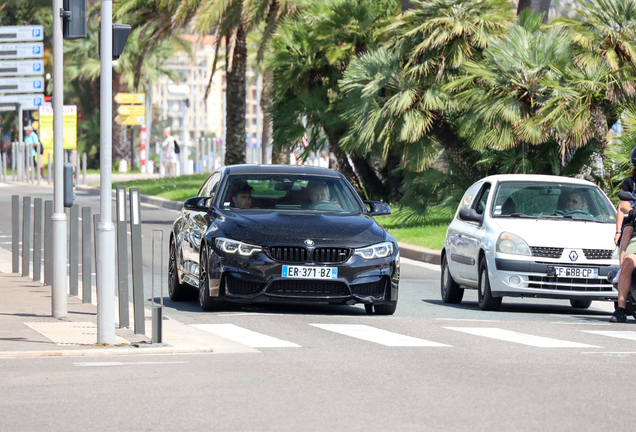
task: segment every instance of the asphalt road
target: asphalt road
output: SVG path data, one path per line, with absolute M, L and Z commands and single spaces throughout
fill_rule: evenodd
M 636 353 L 636 320 L 624 325 L 608 324 L 610 305 L 595 304 L 589 311 L 574 310 L 567 301 L 504 299 L 501 312 L 483 312 L 477 307 L 475 291 L 467 292 L 461 305 L 444 305 L 439 298 L 439 273 L 436 266 L 403 260 L 398 308 L 393 317 L 367 316 L 362 307 L 284 304 L 253 307 L 231 306 L 221 311 L 203 313 L 194 302 L 174 303 L 164 296 L 164 313 L 169 317 L 257 348 L 260 353 L 0 360 L 0 430 L 228 430 L 279 431 L 318 430 L 517 431 L 634 430 L 628 413 L 629 384 L 636 377 L 633 366 Z M 144 252 L 148 250 L 152 228 L 167 231 L 178 212 L 146 206 L 142 209 Z M 0 236 L 10 231 L 7 205 L 0 205 Z M 81 205 L 99 206 L 98 197 L 77 196 Z M 0 189 L 0 202 L 6 202 L 16 190 Z M 144 255 L 145 268 L 150 268 L 150 257 Z

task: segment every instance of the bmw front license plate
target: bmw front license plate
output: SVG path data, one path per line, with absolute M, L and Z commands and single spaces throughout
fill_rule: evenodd
M 565 267 L 552 266 L 548 266 L 548 276 L 560 278 L 569 278 L 592 279 L 598 279 L 598 268 Z
M 282 271 L 282 277 L 306 279 L 337 279 L 337 267 L 323 267 L 301 266 L 294 266 L 284 265 Z

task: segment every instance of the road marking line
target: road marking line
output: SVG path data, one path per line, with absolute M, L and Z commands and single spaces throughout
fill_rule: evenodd
M 452 346 L 412 337 L 364 325 L 354 324 L 309 324 L 315 327 L 352 337 L 387 346 L 415 346 L 438 347 L 450 347 Z
M 574 342 L 548 338 L 496 328 L 479 328 L 445 327 L 448 329 L 462 332 L 474 335 L 486 337 L 515 343 L 533 346 L 543 348 L 594 348 L 602 348 L 602 347 Z
M 87 367 L 97 367 L 112 366 L 135 365 L 147 365 L 170 364 L 184 364 L 190 362 L 184 361 L 171 361 L 169 362 L 79 362 L 73 363 L 74 366 Z
M 492 322 L 496 323 L 501 321 L 495 320 L 473 319 L 450 318 L 449 318 L 436 318 L 436 320 L 458 321 L 478 322 Z
M 593 323 L 586 321 L 579 321 L 577 322 L 551 322 L 551 324 L 575 325 L 582 325 L 601 326 L 608 326 L 612 324 L 608 323 Z
M 194 327 L 233 341 L 255 348 L 282 347 L 302 347 L 294 343 L 275 338 L 270 336 L 259 333 L 231 324 L 200 324 L 192 326 Z
M 622 339 L 632 340 L 636 340 L 636 331 L 601 331 L 585 330 L 581 330 L 582 332 L 600 335 L 605 336 Z

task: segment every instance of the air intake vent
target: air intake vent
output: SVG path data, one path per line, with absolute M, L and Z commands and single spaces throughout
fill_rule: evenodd
M 553 258 L 557 259 L 560 258 L 563 252 L 563 248 L 539 247 L 530 247 L 532 252 L 532 256 L 536 257 L 547 258 Z
M 587 260 L 595 260 L 612 259 L 613 254 L 615 250 L 586 249 L 582 249 Z
M 347 248 L 316 248 L 313 253 L 313 262 L 318 263 L 331 263 L 344 262 L 348 260 L 351 255 L 351 250 Z
M 308 254 L 306 249 L 301 247 L 270 247 L 269 252 L 272 258 L 278 261 L 290 262 L 297 263 L 303 263 L 307 262 L 307 258 Z

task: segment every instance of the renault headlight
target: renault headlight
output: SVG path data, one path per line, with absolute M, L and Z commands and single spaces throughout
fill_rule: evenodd
M 530 248 L 524 240 L 518 236 L 514 234 L 507 232 L 503 232 L 499 237 L 496 244 L 496 251 L 501 253 L 523 255 L 532 255 Z
M 367 260 L 378 258 L 384 258 L 390 256 L 393 252 L 393 243 L 389 242 L 384 242 L 363 248 L 355 249 L 354 255 L 358 255 Z
M 229 254 L 238 254 L 242 256 L 249 256 L 255 253 L 263 251 L 261 247 L 237 241 L 224 238 L 216 238 L 216 247 L 223 252 Z

